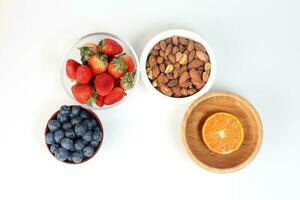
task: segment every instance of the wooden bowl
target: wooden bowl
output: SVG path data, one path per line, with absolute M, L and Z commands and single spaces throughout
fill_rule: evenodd
M 252 161 L 259 151 L 262 142 L 263 132 L 263 127 L 259 116 L 254 107 L 244 98 L 236 94 L 224 92 L 217 92 L 213 93 L 209 93 L 199 98 L 188 108 L 183 119 L 181 132 L 183 141 L 188 153 L 197 164 L 206 169 L 213 172 L 224 173 L 236 171 L 244 167 Z M 242 124 L 244 129 L 244 139 L 240 148 L 233 153 L 224 155 L 215 153 L 209 150 L 203 141 L 201 132 L 203 124 L 208 117 L 217 112 L 227 112 L 236 116 Z
M 95 149 L 93 156 L 86 158 L 79 163 L 77 163 L 71 162 L 67 160 L 63 161 L 64 163 L 71 164 L 81 164 L 89 160 L 95 156 L 99 150 L 102 144 L 104 137 L 104 132 L 103 127 L 101 121 L 97 115 L 91 110 L 80 106 L 81 109 L 85 111 L 91 115 L 96 122 L 98 126 L 99 126 L 102 133 L 102 138 L 98 145 Z M 46 125 L 45 132 L 44 134 L 47 134 L 49 131 L 48 124 L 50 120 L 56 119 L 57 116 L 59 112 L 59 110 L 55 112 L 48 121 Z M 54 156 L 54 155 L 50 150 L 50 145 L 49 145 L 46 143 L 45 143 L 50 153 Z M 70 105 L 71 106 L 75 106 L 75 105 Z M 77 106 L 79 106 L 80 105 L 76 105 Z

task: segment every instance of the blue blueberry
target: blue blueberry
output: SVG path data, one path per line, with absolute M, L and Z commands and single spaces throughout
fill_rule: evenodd
M 82 150 L 85 146 L 85 145 L 81 139 L 76 139 L 74 143 L 75 150 Z
M 99 130 L 97 131 L 101 131 L 100 127 L 99 126 L 95 126 L 93 129 L 94 131 Z
M 71 139 L 74 139 L 76 137 L 75 133 L 73 129 L 67 129 L 65 132 L 65 136 Z
M 91 146 L 87 146 L 83 149 L 83 153 L 85 157 L 89 157 L 93 156 L 94 152 L 94 148 Z
M 79 124 L 75 126 L 75 133 L 77 136 L 81 136 L 85 134 L 87 131 L 87 126 L 84 124 Z
M 82 122 L 85 124 L 86 124 L 89 130 L 93 129 L 97 124 L 97 122 L 92 118 L 88 118 L 90 119 L 86 119 Z
M 65 105 L 61 106 L 59 111 L 62 115 L 69 116 L 71 113 L 71 108 L 68 106 Z
M 63 114 L 59 112 L 57 116 L 57 120 L 61 123 L 64 123 L 68 121 L 69 119 L 67 115 L 63 115 Z
M 80 106 L 72 106 L 71 113 L 71 115 L 69 116 L 74 117 L 80 114 L 81 108 Z
M 95 148 L 97 148 L 100 142 L 101 141 L 94 141 L 94 140 L 90 142 L 90 145 Z
M 60 161 L 64 161 L 68 158 L 68 154 L 69 154 L 68 150 L 65 149 L 61 147 L 59 148 L 55 151 L 55 155 L 56 159 Z
M 82 137 L 83 140 L 87 142 L 90 142 L 92 139 L 92 131 L 87 131 Z
M 56 143 L 60 143 L 62 139 L 63 139 L 65 135 L 63 130 L 61 129 L 57 130 L 54 132 L 54 139 Z
M 64 130 L 71 129 L 73 127 L 71 123 L 69 122 L 67 122 L 63 124 L 62 127 Z
M 95 130 L 92 135 L 92 140 L 97 141 L 99 142 L 102 138 L 102 132 L 97 130 Z
M 61 126 L 60 122 L 56 120 L 50 120 L 48 124 L 48 129 L 49 127 L 50 131 L 54 131 L 58 130 Z
M 72 140 L 68 138 L 63 138 L 61 141 L 61 146 L 66 149 L 69 150 L 71 150 L 73 147 L 73 140 Z
M 88 114 L 85 110 L 81 110 L 80 115 L 81 119 L 86 119 L 90 117 L 89 112 Z
M 71 123 L 74 127 L 75 126 L 81 123 L 81 118 L 78 116 L 75 117 L 71 119 Z
M 54 154 L 56 150 L 61 146 L 57 144 L 52 144 L 50 147 L 50 151 Z
M 54 138 L 53 132 L 52 134 L 51 132 L 46 134 L 45 135 L 45 139 L 46 143 L 50 145 L 54 143 L 55 143 Z
M 72 160 L 74 163 L 78 163 L 82 162 L 82 161 L 84 157 L 82 152 L 80 151 L 76 151 L 72 153 Z
M 68 161 L 72 162 L 72 153 L 70 151 L 67 158 Z

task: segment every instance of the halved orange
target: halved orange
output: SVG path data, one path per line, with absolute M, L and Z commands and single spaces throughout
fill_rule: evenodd
M 219 112 L 214 114 L 207 118 L 203 126 L 202 130 L 202 134 L 203 140 L 207 147 L 212 151 L 216 153 L 223 154 L 228 154 L 233 152 L 239 149 L 243 141 L 244 137 L 244 132 L 243 127 L 241 123 L 238 118 L 231 114 L 223 112 Z

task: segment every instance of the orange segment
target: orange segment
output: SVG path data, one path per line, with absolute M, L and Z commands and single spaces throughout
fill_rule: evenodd
M 233 152 L 237 150 L 241 145 L 243 141 L 244 137 L 244 131 L 242 125 L 238 119 L 238 118 L 231 114 L 223 112 L 219 112 L 212 115 L 206 120 L 202 129 L 202 135 L 204 142 L 208 148 L 212 151 L 216 153 L 224 154 L 228 154 Z

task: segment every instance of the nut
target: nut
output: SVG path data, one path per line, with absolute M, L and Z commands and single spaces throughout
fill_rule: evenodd
M 156 64 L 157 66 L 157 63 L 155 57 L 152 55 L 150 55 L 148 61 L 150 68 L 153 68 Z
M 179 85 L 182 87 L 181 85 L 186 82 L 190 79 L 190 76 L 188 72 L 186 71 L 182 73 L 179 78 Z
M 153 86 L 156 87 L 158 86 L 157 79 L 155 79 L 152 83 Z
M 191 50 L 188 55 L 188 62 L 190 62 L 194 59 L 196 51 L 195 50 Z
M 156 61 L 158 63 L 156 64 L 160 64 L 163 63 L 164 59 L 163 58 L 159 56 Z
M 200 71 L 194 70 L 196 69 L 191 69 L 189 72 L 189 74 L 191 78 L 191 80 L 193 84 L 197 89 L 201 89 L 205 84 L 206 83 L 201 80 L 201 76 L 199 72 Z
M 184 52 L 185 48 L 184 46 L 180 44 L 178 47 L 179 47 L 179 50 L 182 54 Z
M 171 52 L 173 47 L 171 43 L 169 44 L 168 45 L 165 50 L 165 55 L 168 56 Z
M 167 76 L 162 73 L 158 76 L 158 80 L 157 78 L 158 82 L 159 86 L 161 84 L 166 84 L 169 80 Z
M 179 64 L 177 63 L 174 65 L 173 76 L 173 78 L 176 79 L 179 77 L 180 73 L 180 68 L 175 66 L 177 65 L 176 64 Z
M 173 54 L 169 54 L 168 57 L 169 61 L 173 64 L 177 63 L 176 62 L 176 59 L 174 55 Z
M 188 69 L 196 69 L 200 67 L 202 64 L 203 66 L 203 62 L 202 61 L 198 59 L 195 59 L 188 64 Z
M 161 72 L 160 71 L 159 67 L 156 65 L 152 68 L 152 73 L 154 78 L 157 78 Z
M 196 50 L 200 50 L 205 52 L 206 50 L 204 46 L 200 43 L 199 42 L 195 42 L 194 47 Z
M 177 46 L 178 44 L 178 37 L 177 36 L 173 36 L 172 39 L 172 41 L 173 45 Z
M 177 52 L 175 55 L 176 62 L 180 62 L 178 61 L 182 58 L 183 54 L 181 52 Z
M 178 85 L 178 79 L 172 79 L 174 80 L 170 80 L 167 84 L 169 87 L 173 87 L 177 85 Z
M 180 64 L 182 65 L 187 64 L 187 54 L 183 54 L 180 60 L 179 61 Z
M 188 70 L 188 69 L 187 65 L 182 65 L 182 67 L 180 69 L 180 74 L 181 74 L 186 71 Z
M 165 72 L 166 74 L 172 72 L 174 68 L 174 65 L 171 64 L 167 65 L 167 66 L 165 70 Z
M 172 73 L 167 73 L 166 76 L 169 77 L 167 78 L 171 80 L 175 78 L 173 77 Z
M 200 60 L 205 62 L 208 61 L 208 56 L 204 51 L 198 50 L 200 51 L 196 51 L 196 54 L 197 56 Z
M 156 56 L 160 55 L 158 54 L 160 53 L 156 50 L 152 49 L 151 51 L 151 55 Z
M 172 54 L 175 55 L 178 51 L 179 53 L 179 49 L 178 46 L 174 46 L 172 50 Z
M 187 88 L 182 88 L 180 92 L 181 92 L 182 96 L 187 96 L 188 94 L 187 92 Z
M 179 97 L 182 96 L 181 92 L 181 88 L 178 86 L 173 87 L 171 88 L 175 97 Z
M 163 40 L 159 42 L 160 48 L 162 51 L 165 51 L 166 47 L 167 46 L 166 41 Z
M 181 87 L 188 87 L 192 86 L 192 82 L 191 81 L 187 81 L 179 85 Z
M 160 87 L 160 91 L 164 94 L 168 96 L 172 96 L 173 92 L 171 89 L 172 88 L 170 88 L 166 85 L 165 84 L 161 84 Z
M 194 41 L 189 41 L 187 48 L 187 49 L 189 52 L 193 50 L 194 48 Z
M 154 79 L 152 71 L 150 68 L 148 68 L 146 69 L 147 77 L 151 80 L 153 80 Z
M 186 45 L 188 45 L 188 40 L 182 37 L 179 37 L 178 40 L 179 44 Z
M 172 43 L 171 42 L 171 38 L 167 38 L 166 40 L 165 38 L 166 44 Z
M 159 66 L 160 71 L 163 73 L 165 70 L 165 66 L 162 62 Z
M 202 80 L 205 82 L 207 82 L 209 78 L 209 73 L 210 72 L 206 71 L 204 72 L 203 72 L 202 76 Z
M 188 95 L 192 95 L 196 93 L 198 91 L 194 88 L 189 89 L 187 91 Z
M 204 69 L 205 71 L 209 71 L 211 68 L 211 64 L 207 62 L 207 63 L 204 64 Z
M 154 47 L 153 49 L 156 50 L 160 50 L 160 46 L 158 42 Z
M 165 58 L 166 56 L 164 52 L 165 51 L 160 50 L 159 53 L 160 57 L 161 57 Z

